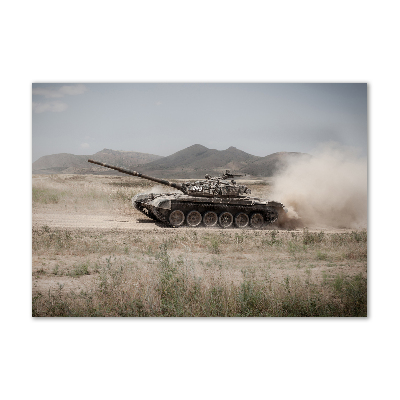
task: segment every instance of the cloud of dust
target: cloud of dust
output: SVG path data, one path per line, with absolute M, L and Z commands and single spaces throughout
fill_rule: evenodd
M 314 156 L 300 158 L 290 163 L 274 180 L 272 199 L 282 202 L 288 210 L 284 224 L 302 226 L 321 228 L 367 228 L 368 208 L 367 177 L 367 159 L 359 157 L 353 150 L 331 143 L 325 145 L 318 150 Z

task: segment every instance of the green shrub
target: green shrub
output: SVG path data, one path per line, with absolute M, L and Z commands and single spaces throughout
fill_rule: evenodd
M 306 229 L 304 229 L 303 232 L 303 244 L 306 245 L 312 245 L 314 244 L 323 242 L 325 237 L 324 232 L 322 231 L 318 233 L 311 233 Z
M 218 254 L 221 252 L 220 247 L 220 242 L 217 238 L 211 237 L 213 238 L 210 238 L 208 249 L 209 249 L 210 253 L 214 254 Z
M 317 251 L 317 255 L 316 256 L 317 260 L 326 261 L 328 259 L 328 255 L 326 253 L 319 251 Z

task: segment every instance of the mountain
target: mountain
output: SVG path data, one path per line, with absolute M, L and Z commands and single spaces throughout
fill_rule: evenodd
M 213 175 L 217 175 L 223 172 L 227 169 L 238 170 L 243 167 L 259 158 L 233 147 L 221 151 L 214 149 L 210 149 L 199 144 L 195 144 L 162 159 L 154 161 L 142 166 L 141 172 L 147 174 L 165 178 L 169 177 L 174 178 L 203 178 L 206 173 Z
M 131 151 L 118 151 L 107 149 L 103 149 L 92 156 L 93 159 L 97 160 L 101 160 L 101 162 L 107 163 L 115 166 L 129 168 L 140 165 L 148 163 L 159 159 L 163 159 L 164 157 L 156 155 L 144 153 L 135 152 Z
M 196 144 L 189 147 L 179 151 L 173 154 L 162 159 L 151 162 L 146 166 L 146 171 L 158 170 L 167 169 L 186 168 L 192 164 L 196 160 L 201 160 L 214 153 L 219 151 L 217 150 L 211 150 L 204 146 Z
M 180 178 L 185 179 L 204 178 L 204 174 L 221 175 L 227 168 L 233 173 L 247 174 L 254 177 L 259 176 L 267 177 L 272 176 L 287 165 L 290 161 L 306 155 L 304 153 L 288 152 L 281 152 L 262 157 L 255 156 L 233 147 L 223 150 L 210 149 L 200 144 L 196 144 L 165 157 L 143 153 L 105 149 L 94 154 L 86 156 L 63 153 L 54 155 L 44 156 L 32 164 L 33 174 L 58 173 L 83 174 L 121 174 L 118 172 L 86 162 L 89 158 L 115 166 L 133 170 L 155 177 L 169 179 Z
M 80 155 L 76 155 L 65 153 L 61 153 L 52 155 L 44 156 L 40 158 L 32 164 L 32 173 L 61 173 L 69 168 L 79 168 L 87 165 L 87 159 L 91 156 Z
M 112 171 L 96 165 L 90 164 L 86 161 L 90 158 L 113 165 L 127 168 L 129 169 L 133 167 L 163 158 L 161 156 L 144 153 L 125 151 L 117 151 L 108 149 L 104 149 L 92 155 L 75 155 L 66 153 L 44 156 L 39 159 L 32 164 L 32 173 L 35 174 L 76 173 L 112 173 Z

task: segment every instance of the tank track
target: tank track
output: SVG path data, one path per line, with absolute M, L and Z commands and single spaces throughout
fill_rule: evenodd
M 201 207 L 198 203 L 184 202 L 175 202 L 173 209 L 179 209 L 185 212 L 192 210 L 198 210 L 204 208 L 208 210 L 212 210 L 218 213 L 220 213 L 224 211 L 228 211 L 234 215 L 240 212 L 243 212 L 249 215 L 256 212 L 263 214 L 265 223 L 269 224 L 275 222 L 279 216 L 278 212 L 271 207 L 266 205 L 266 208 L 250 206 L 236 205 L 217 204 L 209 203 L 201 204 Z
M 169 221 L 168 218 L 170 212 L 163 212 L 159 209 L 153 208 L 153 210 L 152 211 L 157 218 L 158 221 L 163 223 L 168 226 L 172 227 L 172 226 Z
M 246 213 L 248 215 L 256 213 L 261 213 L 264 218 L 264 224 L 270 224 L 276 221 L 279 215 L 277 210 L 270 206 L 266 206 L 265 208 L 260 207 L 254 208 L 254 206 L 230 205 L 206 203 L 201 204 L 189 202 L 178 202 L 173 202 L 173 206 L 171 210 L 166 210 L 154 207 L 147 211 L 147 212 L 140 210 L 151 218 L 160 222 L 170 227 L 173 227 L 169 221 L 169 214 L 175 210 L 181 210 L 186 214 L 192 210 L 196 210 L 203 214 L 206 211 L 214 211 L 219 214 L 225 211 L 229 212 L 234 216 L 240 212 Z M 155 217 L 154 219 L 151 215 Z

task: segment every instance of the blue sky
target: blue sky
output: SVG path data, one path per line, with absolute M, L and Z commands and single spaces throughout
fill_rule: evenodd
M 45 155 L 60 153 L 92 154 L 104 148 L 148 153 L 166 156 L 196 143 L 220 150 L 233 146 L 257 156 L 263 156 L 280 151 L 311 152 L 322 143 L 332 141 L 359 149 L 361 154 L 366 156 L 368 143 L 367 110 L 367 84 L 363 83 L 287 83 L 127 83 L 33 83 L 32 88 L 32 162 Z

